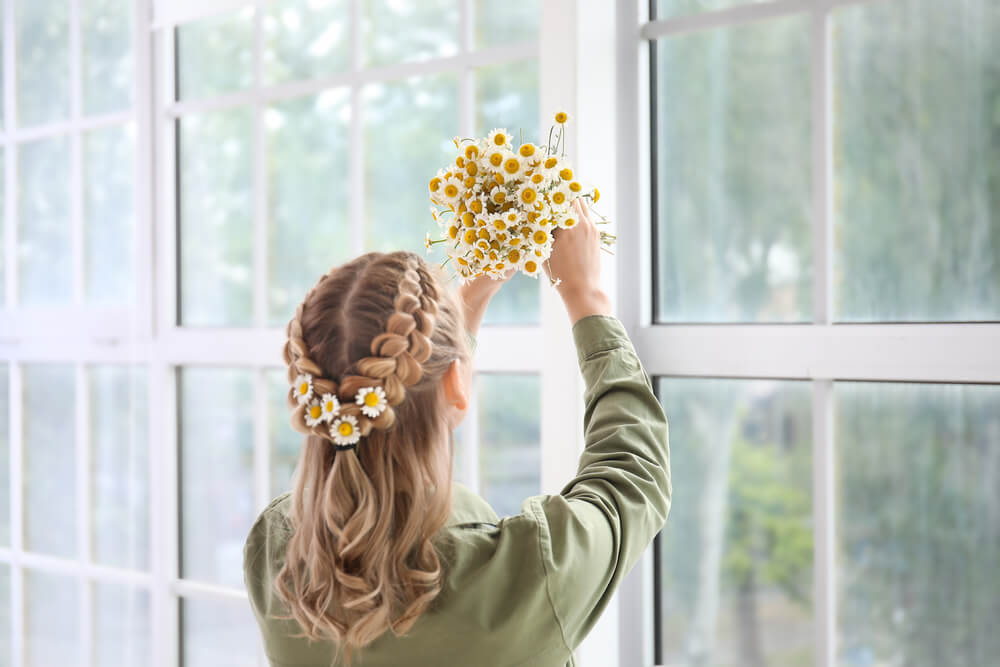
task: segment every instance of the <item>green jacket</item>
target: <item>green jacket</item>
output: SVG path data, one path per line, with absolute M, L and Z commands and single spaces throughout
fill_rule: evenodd
M 443 589 L 433 604 L 403 638 L 387 632 L 355 656 L 358 667 L 415 665 L 452 666 L 573 666 L 572 652 L 595 624 L 620 583 L 666 521 L 671 495 L 667 420 L 621 322 L 613 316 L 591 315 L 576 321 L 572 331 L 585 384 L 585 445 L 575 477 L 557 494 L 527 497 L 520 514 L 500 519 L 484 500 L 459 483 L 454 488 L 452 518 L 435 540 L 446 571 Z M 277 496 L 259 516 L 248 535 L 244 550 L 244 580 L 272 667 L 327 667 L 334 656 L 332 644 L 291 638 L 299 629 L 266 616 L 287 611 L 270 588 L 281 563 L 288 534 L 289 493 Z

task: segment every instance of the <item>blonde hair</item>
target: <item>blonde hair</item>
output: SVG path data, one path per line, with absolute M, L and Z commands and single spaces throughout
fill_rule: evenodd
M 333 393 L 340 399 L 342 413 L 356 416 L 361 437 L 355 450 L 336 450 L 326 423 L 310 428 L 291 388 L 288 396 L 293 428 L 307 434 L 293 483 L 289 516 L 292 531 L 274 589 L 291 614 L 302 628 L 301 638 L 335 641 L 350 663 L 351 651 L 366 646 L 389 629 L 397 636 L 406 633 L 441 590 L 443 568 L 431 540 L 451 514 L 451 452 L 442 444 L 447 436 L 440 381 L 454 359 L 469 361 L 471 354 L 464 335 L 464 315 L 457 297 L 417 254 L 400 251 L 366 254 L 331 270 L 308 292 L 287 327 L 288 340 L 283 350 L 290 384 L 299 373 L 312 373 L 315 394 Z M 383 386 L 388 407 L 372 420 L 355 403 L 355 392 L 369 386 Z

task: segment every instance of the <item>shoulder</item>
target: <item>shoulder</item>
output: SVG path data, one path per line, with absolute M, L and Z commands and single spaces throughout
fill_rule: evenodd
M 247 535 L 243 548 L 244 566 L 245 573 L 251 571 L 260 563 L 268 564 L 279 556 L 292 532 L 289 512 L 291 497 L 291 491 L 283 493 L 271 500 L 269 504 L 258 514 Z M 266 554 L 267 558 L 261 559 Z

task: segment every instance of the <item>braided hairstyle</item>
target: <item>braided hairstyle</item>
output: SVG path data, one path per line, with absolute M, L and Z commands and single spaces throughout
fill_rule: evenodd
M 289 389 L 290 424 L 306 436 L 293 482 L 285 561 L 275 580 L 275 609 L 271 617 L 296 621 L 304 638 L 333 641 L 349 661 L 351 650 L 365 646 L 389 629 L 397 636 L 406 632 L 441 590 L 442 566 L 431 540 L 449 518 L 451 499 L 451 461 L 441 381 L 454 359 L 468 364 L 472 355 L 465 338 L 463 312 L 456 294 L 445 287 L 443 273 L 412 252 L 368 253 L 332 269 L 311 288 L 289 322 L 283 352 L 291 385 L 302 373 L 312 375 L 312 391 L 318 396 L 333 394 L 340 402 L 339 414 L 356 418 L 361 438 L 354 449 L 338 449 L 326 422 L 310 426 L 294 385 Z M 353 401 L 360 388 L 382 387 L 387 405 L 372 419 Z

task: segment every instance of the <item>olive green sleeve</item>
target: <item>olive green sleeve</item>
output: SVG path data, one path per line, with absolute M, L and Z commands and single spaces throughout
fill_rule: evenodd
M 671 500 L 671 491 L 667 419 L 621 322 L 613 316 L 593 315 L 579 319 L 572 328 L 584 383 L 584 450 L 580 458 L 576 476 L 567 483 L 558 495 L 536 496 L 526 501 L 524 510 L 532 512 L 538 525 L 541 556 L 554 613 L 569 649 L 575 649 L 597 621 L 618 586 L 665 523 Z

